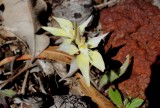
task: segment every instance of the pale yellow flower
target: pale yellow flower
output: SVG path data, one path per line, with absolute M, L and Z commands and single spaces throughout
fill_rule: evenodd
M 85 28 L 88 24 L 92 18 L 92 16 L 88 18 L 89 19 L 79 26 L 77 26 L 77 23 L 74 23 L 74 26 L 71 21 L 61 18 L 52 17 L 59 23 L 59 24 L 61 28 L 47 27 L 42 27 L 47 31 L 56 36 L 59 36 L 64 37 L 64 41 L 60 46 L 59 50 L 61 50 L 68 53 L 72 55 L 75 55 L 75 59 L 72 61 L 68 75 L 65 77 L 68 77 L 74 74 L 78 69 L 79 68 L 88 86 L 90 85 L 90 79 L 89 75 L 90 69 L 90 64 L 94 66 L 103 72 L 105 68 L 105 65 L 102 57 L 100 53 L 96 50 L 92 50 L 92 48 L 96 48 L 100 42 L 107 34 L 100 35 L 96 37 L 91 38 L 87 41 L 85 37 L 83 37 L 83 34 L 85 30 Z

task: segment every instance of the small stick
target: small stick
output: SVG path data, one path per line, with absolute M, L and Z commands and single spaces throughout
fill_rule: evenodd
M 23 69 L 21 70 L 15 75 L 4 81 L 0 83 L 0 89 L 1 89 L 8 84 L 8 83 L 16 78 L 30 68 L 31 65 L 29 64 L 31 64 L 30 61 L 27 61 L 27 62 Z
M 98 89 L 98 88 L 97 84 L 93 81 L 92 77 L 94 77 L 94 76 L 91 72 L 90 75 L 91 76 L 90 79 L 91 82 L 96 89 Z
M 109 5 L 113 3 L 115 3 L 119 1 L 120 0 L 110 0 L 112 1 L 105 2 L 101 4 L 97 5 L 94 6 L 94 8 L 101 10 L 103 8 L 104 8 Z
M 33 73 L 34 77 L 38 80 L 40 87 L 41 92 L 45 94 L 47 94 L 45 90 L 41 80 L 40 77 L 37 77 L 36 74 Z
M 12 73 L 13 75 L 13 67 L 16 60 L 20 55 L 16 55 L 16 57 L 15 55 L 12 62 L 11 60 L 10 70 Z
M 21 91 L 21 94 L 25 94 L 25 88 L 26 86 L 29 73 L 29 71 L 27 71 L 27 72 L 24 79 Z

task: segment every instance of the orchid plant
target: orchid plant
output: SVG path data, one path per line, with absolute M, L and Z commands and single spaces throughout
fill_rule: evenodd
M 59 24 L 61 28 L 49 27 L 41 27 L 45 30 L 49 32 L 55 36 L 59 36 L 63 38 L 63 43 L 60 45 L 59 50 L 69 53 L 70 55 L 74 55 L 74 58 L 71 63 L 69 73 L 62 79 L 72 76 L 79 68 L 88 86 L 90 85 L 90 79 L 89 74 L 90 68 L 90 64 L 94 66 L 103 72 L 105 69 L 105 65 L 102 57 L 100 53 L 96 50 L 92 50 L 92 49 L 97 47 L 100 42 L 107 34 L 103 34 L 96 37 L 90 38 L 87 40 L 83 35 L 85 31 L 86 26 L 88 25 L 92 18 L 92 16 L 90 16 L 86 21 L 79 26 L 78 25 L 76 22 L 72 23 L 71 21 L 61 18 L 53 17 L 58 23 Z

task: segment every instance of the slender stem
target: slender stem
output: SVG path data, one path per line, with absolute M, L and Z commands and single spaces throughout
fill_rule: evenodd
M 24 79 L 21 91 L 21 94 L 25 94 L 25 88 L 26 86 L 29 73 L 29 71 L 27 71 L 27 72 Z

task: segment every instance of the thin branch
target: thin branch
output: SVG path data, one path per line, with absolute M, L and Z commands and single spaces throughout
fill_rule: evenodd
M 38 80 L 40 87 L 41 92 L 45 94 L 47 94 L 45 90 L 41 80 L 40 77 L 37 77 L 36 74 L 33 73 L 34 77 Z
M 119 2 L 119 0 L 110 0 L 112 1 L 105 2 L 101 4 L 97 5 L 94 6 L 94 8 L 101 10 L 101 9 L 106 7 L 114 3 L 117 4 L 115 3 Z
M 31 66 L 30 60 L 29 62 L 28 60 L 25 66 L 24 66 L 22 70 L 21 70 L 15 75 L 4 81 L 0 83 L 0 89 L 1 89 L 5 86 L 10 82 L 16 78 L 23 73 L 27 71 L 25 70 L 28 70 Z
M 25 88 L 26 86 L 29 73 L 29 71 L 27 71 L 27 72 L 24 79 L 21 91 L 21 94 L 25 94 Z

